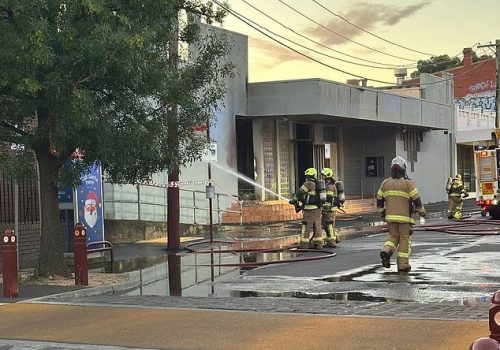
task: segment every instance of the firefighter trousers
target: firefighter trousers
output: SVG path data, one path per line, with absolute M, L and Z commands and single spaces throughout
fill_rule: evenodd
M 324 229 L 325 229 L 326 233 L 326 239 L 327 243 L 335 244 L 337 239 L 335 228 L 336 211 L 328 209 L 327 209 L 322 212 L 321 220 L 321 224 Z
M 448 211 L 447 210 L 448 216 L 448 217 L 452 216 L 456 213 L 455 212 L 459 211 L 461 212 L 463 208 L 463 198 L 462 200 L 461 196 L 449 196 Z
M 387 224 L 389 232 L 387 239 L 383 246 L 382 250 L 390 255 L 397 250 L 397 264 L 398 270 L 406 270 L 409 266 L 409 257 L 411 254 L 411 237 L 410 233 L 411 229 L 411 223 L 406 223 L 390 222 Z
M 301 236 L 301 244 L 309 241 L 311 239 L 319 244 L 319 243 L 323 243 L 322 233 L 321 226 L 321 208 L 317 208 L 315 209 L 303 210 L 303 218 Z

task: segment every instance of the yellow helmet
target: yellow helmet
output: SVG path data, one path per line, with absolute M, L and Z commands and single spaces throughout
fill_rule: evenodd
M 333 178 L 333 170 L 330 168 L 323 168 L 320 173 L 322 175 L 328 178 Z
M 462 218 L 462 213 L 461 211 L 457 211 L 456 213 L 455 211 L 454 218 L 457 220 L 461 220 Z
M 304 174 L 306 175 L 304 176 L 315 177 L 317 176 L 317 172 L 315 168 L 308 168 L 308 170 L 307 168 Z

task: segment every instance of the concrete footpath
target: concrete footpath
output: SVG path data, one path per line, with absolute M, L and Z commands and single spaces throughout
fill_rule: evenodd
M 435 320 L 383 317 L 363 317 L 296 314 L 292 308 L 289 313 L 271 313 L 264 310 L 256 312 L 215 311 L 192 309 L 130 306 L 111 306 L 103 304 L 76 305 L 22 304 L 7 304 L 0 307 L 0 339 L 9 339 L 91 344 L 160 349 L 344 349 L 419 349 L 424 350 L 467 349 L 472 341 L 486 334 L 487 322 L 448 320 Z
M 236 298 L 141 296 L 120 295 L 120 288 L 127 289 L 127 284 L 119 286 L 95 288 L 65 287 L 39 288 L 35 286 L 29 291 L 25 289 L 21 299 L 0 305 L 0 349 L 83 349 L 78 344 L 94 344 L 98 347 L 84 346 L 89 349 L 109 349 L 104 346 L 115 346 L 119 349 L 143 348 L 152 349 L 357 349 L 409 349 L 430 350 L 467 349 L 475 339 L 489 335 L 487 307 L 483 304 L 475 305 L 399 303 L 321 299 L 273 298 L 258 297 Z M 446 202 L 428 206 L 430 217 L 440 217 L 446 208 Z M 134 253 L 132 245 L 129 252 L 120 252 L 124 256 Z M 471 202 L 467 201 L 466 208 L 473 209 Z M 370 214 L 374 221 L 379 220 L 376 214 Z M 356 232 L 355 228 L 348 229 L 346 224 L 346 232 Z

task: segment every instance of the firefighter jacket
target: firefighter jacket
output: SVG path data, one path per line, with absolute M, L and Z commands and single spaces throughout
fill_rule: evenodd
M 383 181 L 377 195 L 377 206 L 383 215 L 386 222 L 394 222 L 415 224 L 415 219 L 411 217 L 414 210 L 420 214 L 420 216 L 425 216 L 425 209 L 419 196 L 419 193 L 413 181 L 402 177 L 403 178 L 388 178 Z
M 337 211 L 338 208 L 340 204 L 339 204 L 337 196 L 337 188 L 335 184 L 335 180 L 331 178 L 328 178 L 325 180 L 326 184 L 326 201 L 323 205 L 322 210 L 324 212 L 333 212 Z
M 316 209 L 320 208 L 320 204 L 319 197 L 316 190 L 317 185 L 315 180 L 310 178 L 306 178 L 306 180 L 299 189 L 297 194 L 295 198 L 304 204 L 303 210 L 309 210 Z
M 452 180 L 452 181 L 450 189 L 448 192 L 449 196 L 454 197 L 461 197 L 463 193 L 464 195 L 467 194 L 467 193 L 463 185 L 462 181 L 456 178 Z

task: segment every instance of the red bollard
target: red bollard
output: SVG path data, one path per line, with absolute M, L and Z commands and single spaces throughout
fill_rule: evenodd
M 18 297 L 19 293 L 18 286 L 18 275 L 17 252 L 17 239 L 14 230 L 7 229 L 4 234 L 2 238 L 1 250 L 2 254 L 3 272 L 3 297 L 8 298 L 14 298 Z
M 489 311 L 489 321 L 490 337 L 500 343 L 500 289 L 494 293 L 491 301 L 491 305 Z
M 75 285 L 83 285 L 88 286 L 88 273 L 87 250 L 87 238 L 86 231 L 82 223 L 77 223 L 74 228 L 73 243 L 74 263 L 75 281 Z
M 485 338 L 480 338 L 475 341 L 471 345 L 468 350 L 500 350 L 500 346 L 498 342 L 496 340 L 489 338 L 483 337 Z

